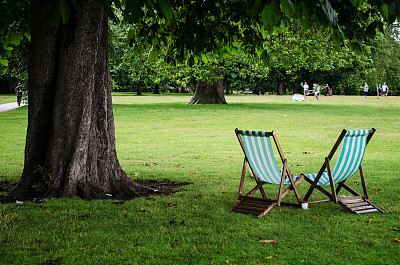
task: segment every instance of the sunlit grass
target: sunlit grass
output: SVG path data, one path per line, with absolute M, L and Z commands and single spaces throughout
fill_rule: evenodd
M 292 102 L 290 96 L 227 96 L 228 105 L 185 105 L 191 95 L 167 96 L 151 95 L 113 94 L 118 157 L 122 166 L 129 176 L 143 180 L 162 180 L 193 183 L 182 187 L 173 196 L 136 199 L 122 204 L 115 204 L 111 201 L 83 201 L 79 199 L 53 199 L 43 204 L 28 203 L 0 205 L 0 264 L 43 264 L 52 262 L 62 264 L 219 264 L 327 264 L 395 264 L 398 260 L 399 243 L 392 239 L 400 237 L 396 228 L 400 228 L 400 163 L 400 98 L 392 97 L 384 99 L 340 96 L 322 97 L 318 102 L 311 96 L 304 102 Z M 310 173 L 319 169 L 342 129 L 363 129 L 375 127 L 377 131 L 368 146 L 363 163 L 372 202 L 384 210 L 385 214 L 377 213 L 359 216 L 345 212 L 341 207 L 332 203 L 312 205 L 308 211 L 289 207 L 276 207 L 261 219 L 246 215 L 227 212 L 236 201 L 243 156 L 234 133 L 235 127 L 256 130 L 275 130 L 293 174 Z M 22 171 L 27 117 L 27 106 L 16 110 L 0 114 L 0 181 L 16 182 Z M 358 174 L 347 182 L 357 190 L 361 190 Z M 302 181 L 298 187 L 303 197 L 309 185 Z M 277 187 L 269 184 L 267 193 L 273 196 L 277 191 Z M 261 240 L 277 240 L 277 244 L 266 244 Z M 253 183 L 249 176 L 246 187 L 251 187 Z M 291 193 L 285 200 L 295 201 Z M 323 198 L 317 192 L 314 198 Z

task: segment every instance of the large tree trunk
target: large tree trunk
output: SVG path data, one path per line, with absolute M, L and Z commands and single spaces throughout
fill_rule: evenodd
M 227 104 L 224 94 L 223 80 L 218 80 L 210 84 L 205 81 L 198 81 L 195 92 L 193 96 L 187 104 Z
M 6 195 L 10 198 L 19 198 L 36 196 L 65 197 L 78 196 L 85 199 L 105 198 L 111 196 L 119 199 L 147 195 L 150 190 L 135 183 L 121 168 L 116 154 L 115 143 L 115 133 L 108 62 L 107 43 L 108 20 L 106 8 L 99 4 L 98 0 L 80 0 L 78 11 L 71 10 L 71 16 L 68 23 L 49 28 L 44 22 L 44 14 L 53 0 L 32 0 L 31 46 L 29 72 L 29 92 L 28 125 L 26 141 L 24 170 L 17 186 Z

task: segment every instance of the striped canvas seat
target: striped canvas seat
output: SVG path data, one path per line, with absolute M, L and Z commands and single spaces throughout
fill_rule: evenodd
M 239 138 L 240 136 L 243 142 L 246 155 L 250 166 L 253 172 L 261 181 L 274 184 L 280 184 L 282 175 L 276 161 L 273 150 L 270 137 L 270 133 L 266 132 L 258 131 L 252 131 L 238 130 Z M 291 184 L 288 175 L 285 175 L 284 184 Z M 294 177 L 294 181 L 299 177 Z
M 239 201 L 230 211 L 253 214 L 261 218 L 276 205 L 280 206 L 282 198 L 291 190 L 295 190 L 294 191 L 299 204 L 301 199 L 297 190 L 296 186 L 303 178 L 302 176 L 293 178 L 288 168 L 287 163 L 276 136 L 275 132 L 252 131 L 246 130 L 240 130 L 236 129 L 235 132 L 245 156 L 243 166 L 238 197 Z M 249 165 L 257 185 L 245 195 L 242 195 L 247 166 Z M 268 199 L 262 186 L 267 183 L 279 185 L 278 195 L 276 199 Z M 280 170 L 274 155 L 272 140 L 273 140 L 283 166 Z M 252 196 L 256 191 L 260 191 L 262 198 Z M 285 184 L 290 185 L 285 191 L 282 190 Z
M 366 147 L 375 132 L 374 127 L 370 130 L 343 130 L 331 151 L 318 173 L 308 174 L 301 174 L 311 185 L 304 199 L 307 201 L 315 189 L 319 190 L 324 194 L 329 197 L 329 200 L 313 201 L 316 202 L 332 201 L 338 203 L 346 209 L 354 213 L 358 214 L 379 211 L 384 212 L 368 201 L 368 195 L 362 163 Z M 347 179 L 354 175 L 359 170 L 364 194 L 362 195 L 344 183 Z M 341 149 L 334 168 L 332 172 L 330 163 L 333 156 L 340 144 L 342 144 Z M 338 197 L 339 192 L 342 188 L 350 192 L 353 196 Z M 330 192 L 322 187 L 330 185 Z
M 370 130 L 351 130 L 347 131 L 344 137 L 340 153 L 333 171 L 332 173 L 333 183 L 336 184 L 347 179 L 355 174 L 358 170 L 361 164 L 365 151 L 367 143 L 367 140 Z M 317 184 L 320 186 L 329 186 L 330 182 L 328 172 L 324 172 L 320 178 Z M 318 173 L 311 174 L 305 174 L 309 179 L 313 180 L 317 177 Z

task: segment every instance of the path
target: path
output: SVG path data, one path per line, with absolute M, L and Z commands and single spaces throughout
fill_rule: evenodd
M 22 105 L 18 106 L 17 102 L 14 102 L 10 103 L 0 104 L 0 112 L 4 112 L 13 110 L 25 105 L 26 104 L 21 103 L 21 104 Z

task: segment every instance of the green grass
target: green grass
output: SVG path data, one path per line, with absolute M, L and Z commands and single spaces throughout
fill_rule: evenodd
M 400 163 L 400 98 L 392 97 L 382 100 L 375 97 L 322 97 L 318 103 L 310 96 L 306 102 L 292 102 L 288 96 L 227 96 L 228 105 L 185 105 L 191 96 L 158 96 L 148 95 L 141 97 L 117 93 L 113 97 L 116 129 L 117 150 L 122 167 L 133 179 L 184 182 L 193 183 L 182 187 L 173 196 L 165 197 L 140 198 L 119 205 L 111 201 L 83 201 L 79 199 L 53 199 L 43 204 L 28 203 L 0 205 L 0 264 L 228 264 L 347 264 L 397 264 L 400 244 L 390 239 L 400 238 L 400 232 L 393 229 L 400 227 Z M 236 128 L 257 130 L 275 130 L 293 174 L 317 172 L 343 128 L 352 129 L 376 128 L 377 131 L 368 146 L 363 163 L 371 200 L 384 210 L 385 214 L 376 213 L 357 216 L 344 211 L 340 206 L 330 203 L 311 205 L 308 211 L 290 207 L 276 207 L 261 219 L 227 211 L 235 204 L 243 158 L 234 130 Z M 22 171 L 27 117 L 27 106 L 0 115 L 0 181 L 16 182 Z M 360 191 L 358 174 L 347 182 Z M 303 197 L 309 185 L 304 181 L 299 184 L 299 190 Z M 272 197 L 277 191 L 277 186 L 271 184 L 266 188 Z M 277 240 L 277 244 L 266 244 L 259 240 Z M 294 202 L 296 198 L 291 194 L 284 199 Z M 246 187 L 252 186 L 252 180 L 248 176 Z M 324 198 L 316 193 L 313 199 Z
M 16 102 L 17 98 L 17 96 L 16 95 L 8 94 L 0 94 L 0 104 L 8 103 L 12 102 Z

